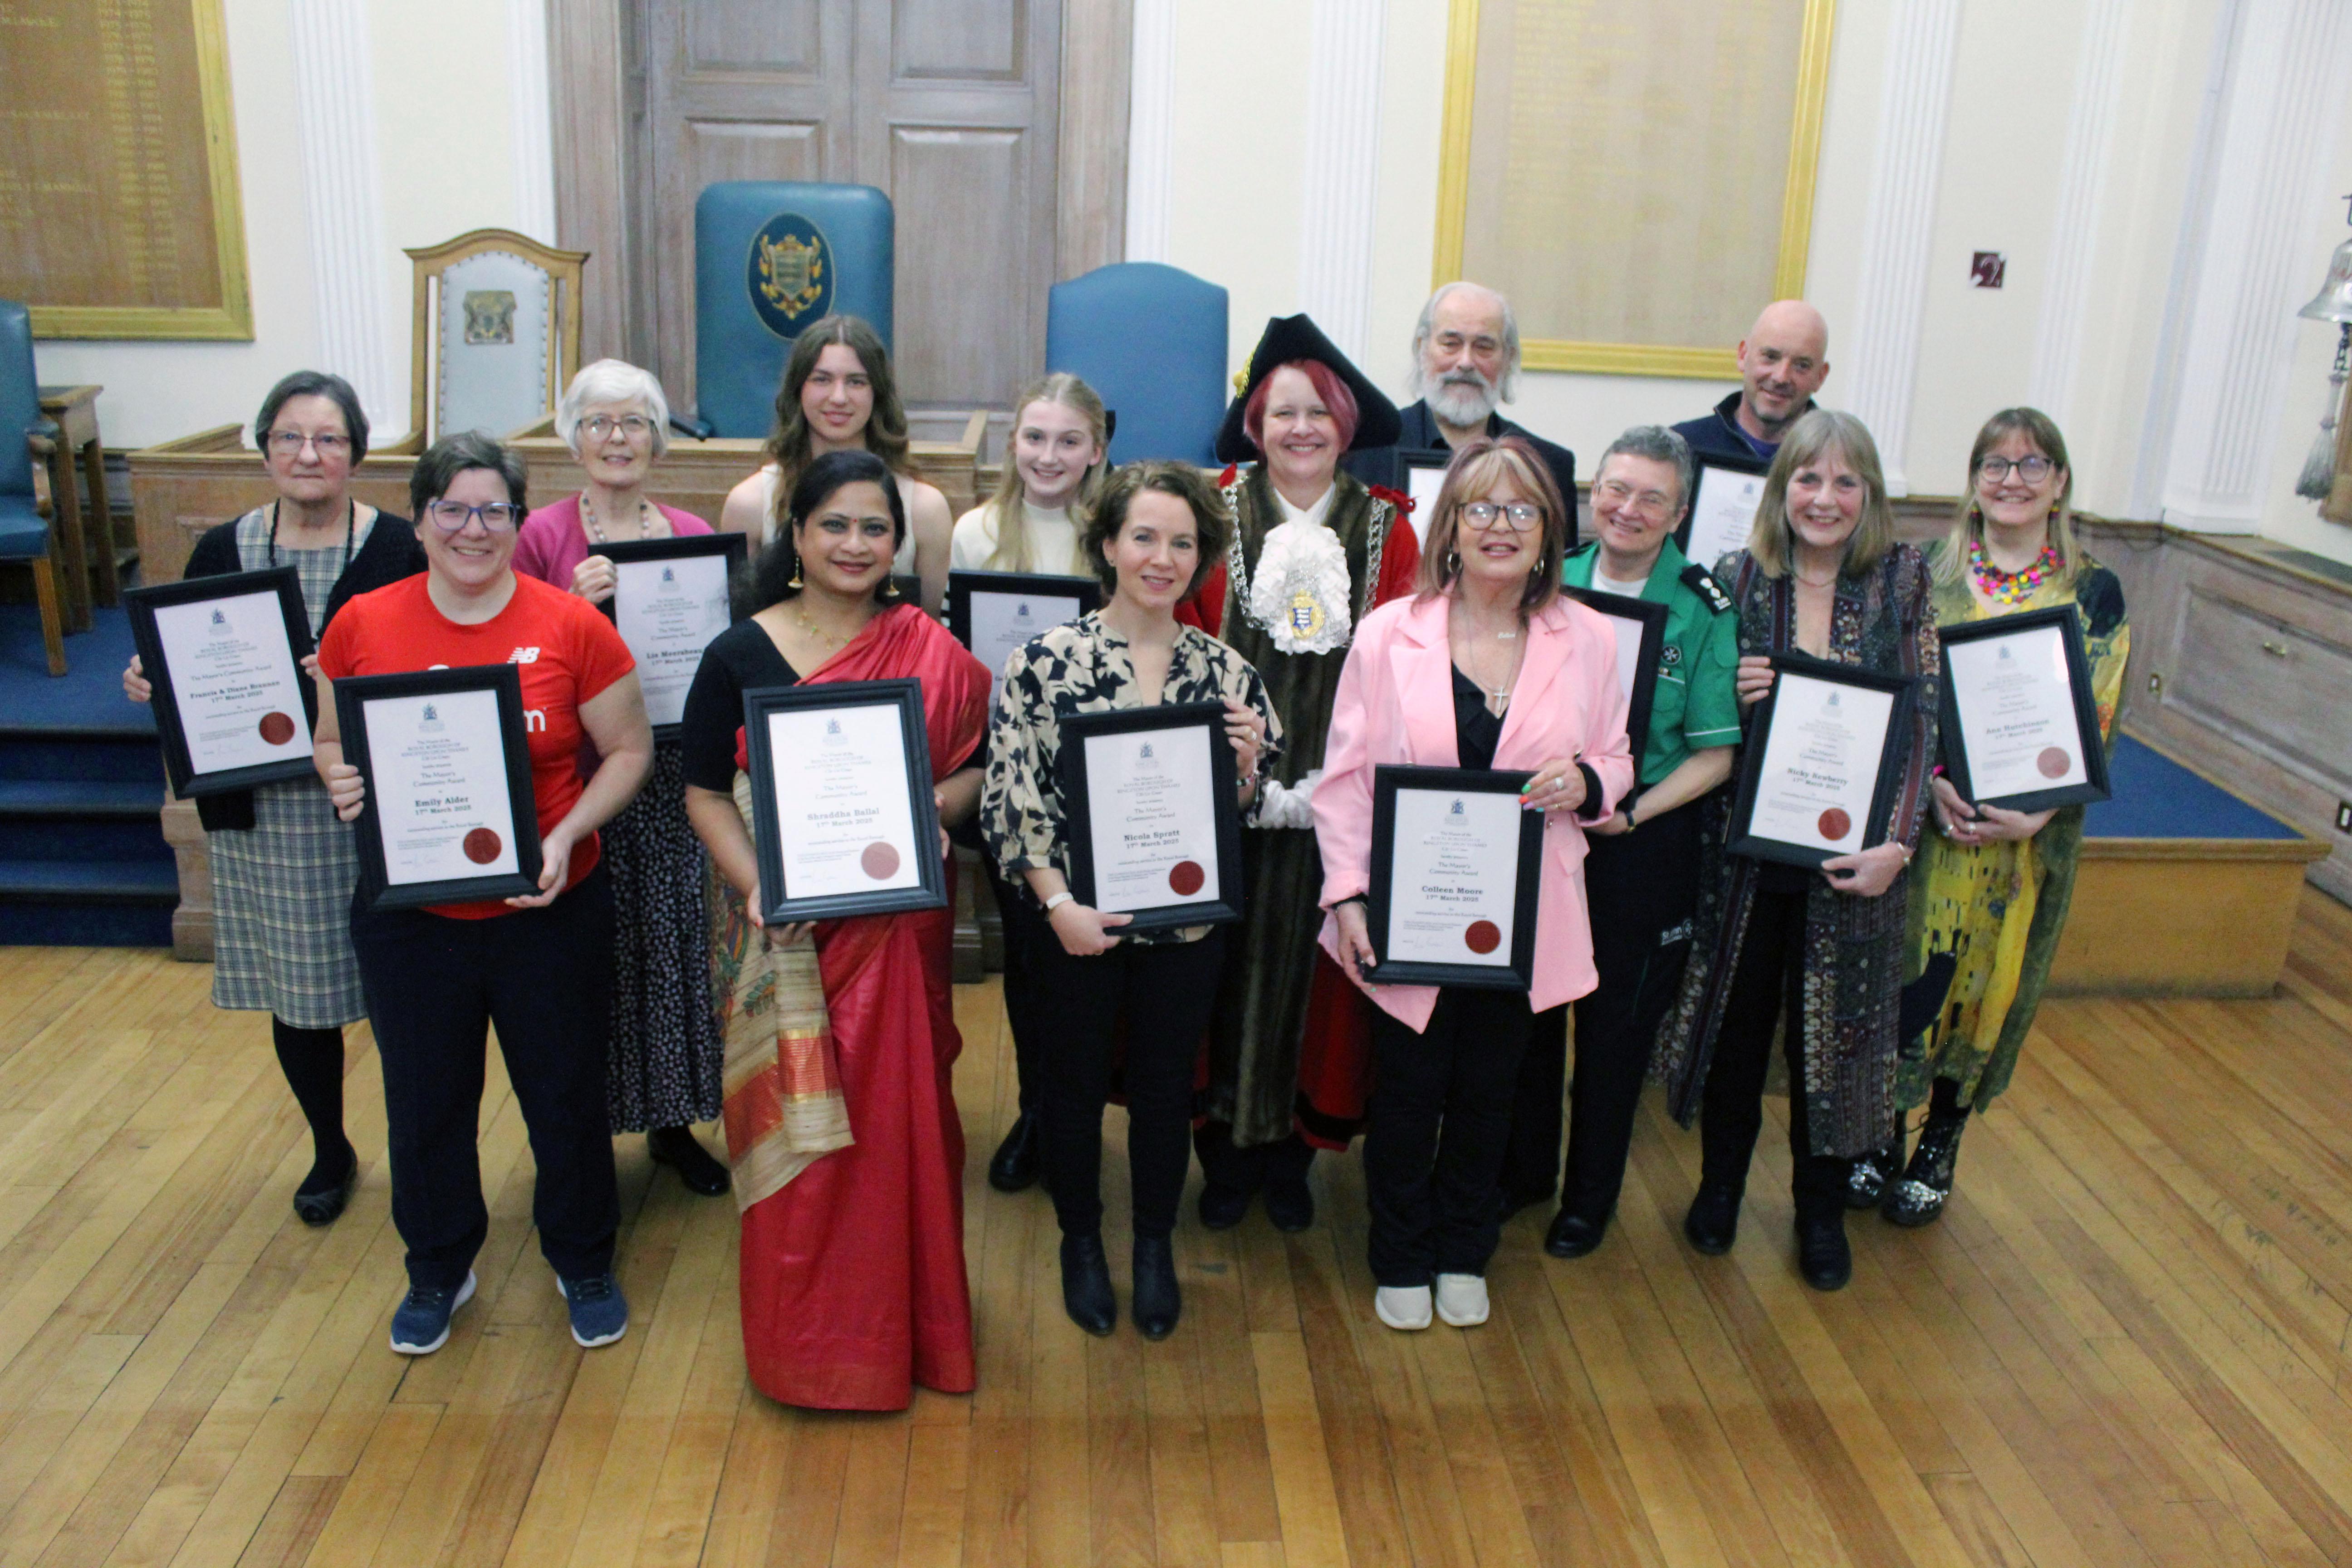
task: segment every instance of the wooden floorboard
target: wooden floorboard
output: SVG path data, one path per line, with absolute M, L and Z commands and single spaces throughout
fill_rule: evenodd
M 300 1226 L 286 1203 L 310 1154 L 259 1016 L 211 1009 L 208 969 L 140 951 L 0 949 L 0 1565 L 541 1564 L 1263 1567 L 1399 1564 L 1544 1568 L 2352 1568 L 2352 910 L 2306 891 L 2285 981 L 2271 999 L 2225 1002 L 2071 999 L 2046 1006 L 2010 1094 L 1969 1130 L 1950 1211 L 1921 1233 L 1855 1215 L 1853 1286 L 1822 1298 L 1794 1273 L 1782 1103 L 1771 1101 L 1738 1243 L 1727 1258 L 1698 1258 L 1679 1234 L 1698 1152 L 1654 1100 L 1644 1105 L 1618 1221 L 1600 1252 L 1571 1265 L 1544 1257 L 1540 1209 L 1507 1226 L 1485 1328 L 1398 1336 L 1371 1316 L 1360 1166 L 1350 1157 L 1318 1163 L 1318 1225 L 1285 1237 L 1255 1213 L 1233 1232 L 1202 1232 L 1187 1208 L 1176 1239 L 1187 1310 L 1174 1338 L 1089 1340 L 1061 1313 L 1053 1214 L 1043 1194 L 990 1190 L 982 1164 L 1018 1102 L 995 984 L 960 989 L 957 1091 L 971 1144 L 963 1182 L 980 1388 L 887 1416 L 783 1410 L 748 1387 L 739 1331 L 735 1209 L 690 1196 L 629 1137 L 615 1142 L 624 1209 L 619 1268 L 635 1319 L 621 1344 L 579 1351 L 530 1229 L 533 1165 L 515 1101 L 492 1056 L 479 1124 L 489 1223 L 474 1302 L 435 1357 L 396 1358 L 383 1342 L 403 1277 L 384 1164 L 382 1086 L 365 1028 L 350 1032 L 346 1117 L 365 1171 L 351 1211 L 325 1232 Z M 1107 1237 L 1123 1300 L 1129 1235 L 1121 1112 L 1106 1118 Z

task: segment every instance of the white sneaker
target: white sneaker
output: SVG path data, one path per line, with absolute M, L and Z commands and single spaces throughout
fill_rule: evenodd
M 1391 1329 L 1407 1331 L 1424 1330 L 1432 1323 L 1432 1293 L 1429 1286 L 1402 1288 L 1381 1287 L 1376 1289 L 1375 1310 L 1380 1321 Z
M 1486 1283 L 1482 1276 L 1442 1273 L 1436 1276 L 1435 1293 L 1436 1314 L 1448 1325 L 1462 1328 L 1481 1325 L 1488 1321 L 1490 1308 Z

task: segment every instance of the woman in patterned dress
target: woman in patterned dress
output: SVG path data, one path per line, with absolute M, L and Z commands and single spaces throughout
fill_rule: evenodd
M 1904 1154 L 1901 1132 L 1880 1154 L 1856 1162 L 1848 1201 L 1861 1207 L 1883 1197 L 1883 1215 L 1899 1225 L 1919 1226 L 1937 1219 L 1952 1187 L 1958 1141 L 1969 1116 L 2005 1089 L 2033 1018 L 2069 910 L 2084 824 L 2082 805 L 2027 814 L 1966 801 L 1940 773 L 1931 786 L 1937 835 L 1927 840 L 1911 889 L 1909 973 L 1921 973 L 1937 953 L 1953 956 L 1955 978 L 1920 1052 L 1906 1051 L 1898 1078 L 1898 1105 L 1930 1107 L 1918 1145 L 1900 1180 L 1891 1179 Z M 2071 517 L 2071 469 L 2063 436 L 2046 414 L 2021 406 L 1997 413 L 1981 429 L 1971 451 L 1969 489 L 1949 539 L 1930 551 L 1936 622 L 1946 626 L 2073 603 L 2080 616 L 2102 735 L 2111 738 L 2130 647 L 2121 584 L 2079 547 Z
M 366 1016 L 349 931 L 349 907 L 359 868 L 351 829 L 337 819 L 323 783 L 306 776 L 196 802 L 210 855 L 215 902 L 214 1005 L 223 1009 L 268 1011 L 278 1059 L 310 1129 L 315 1162 L 292 1198 L 296 1214 L 308 1225 L 328 1225 L 342 1212 L 359 1178 L 359 1161 L 342 1128 L 343 1026 Z M 338 376 L 306 371 L 286 376 L 266 395 L 253 433 L 278 496 L 271 504 L 208 531 L 197 542 L 184 574 L 194 578 L 293 565 L 314 641 L 347 600 L 425 569 L 411 522 L 357 501 L 348 491 L 352 471 L 367 451 L 369 426 L 353 388 Z M 126 695 L 145 703 L 152 694 L 135 655 L 123 675 Z
M 617 920 L 606 1096 L 614 1131 L 645 1131 L 652 1158 L 677 1169 L 688 1188 L 705 1196 L 727 1192 L 729 1173 L 696 1139 L 689 1125 L 720 1115 L 722 1047 L 708 997 L 707 859 L 685 813 L 679 743 L 657 740 L 651 771 L 641 791 L 601 831 L 604 864 L 610 871 Z M 556 413 L 556 433 L 570 446 L 587 474 L 583 493 L 531 512 L 518 539 L 514 568 L 596 605 L 610 600 L 616 578 L 610 558 L 588 552 L 593 543 L 709 534 L 700 517 L 646 500 L 642 489 L 652 467 L 667 448 L 667 404 L 656 378 L 638 367 L 607 358 L 586 366 L 574 377 Z M 583 776 L 596 766 L 592 753 L 581 759 Z
M 1050 931 L 1035 957 L 1045 1019 L 1042 1113 L 1046 1170 L 1063 1236 L 1060 1258 L 1066 1312 L 1090 1333 L 1109 1334 L 1117 1313 L 1101 1234 L 1101 1127 L 1116 1056 L 1123 1067 L 1132 1205 L 1133 1319 L 1147 1339 L 1166 1338 L 1181 1312 L 1171 1241 L 1184 1180 L 1193 1070 L 1225 952 L 1225 928 L 1210 924 L 1123 934 L 1132 917 L 1081 904 L 1068 887 L 1070 825 L 1059 784 L 1063 720 L 1072 715 L 1201 701 L 1223 703 L 1242 806 L 1254 800 L 1260 761 L 1279 753 L 1282 730 L 1258 673 L 1228 647 L 1176 619 L 1175 611 L 1221 550 L 1230 525 L 1213 489 L 1189 465 L 1147 461 L 1118 469 L 1095 510 L 1085 537 L 1109 599 L 1104 608 L 1038 636 L 1008 659 L 991 736 L 982 819 L 989 847 L 1008 882 L 1019 882 Z
M 1723 853 L 1723 805 L 1713 809 L 1705 838 L 1692 960 L 1657 1043 L 1651 1072 L 1668 1085 L 1670 1109 L 1685 1125 L 1704 1106 L 1702 1179 L 1685 1220 L 1685 1236 L 1699 1252 L 1718 1256 L 1732 1246 L 1756 1139 L 1775 1026 L 1782 1020 L 1790 1087 L 1789 1131 L 1800 1270 L 1815 1289 L 1837 1290 L 1851 1278 L 1851 1253 L 1843 1227 L 1847 1180 L 1853 1157 L 1884 1146 L 1895 1128 L 1895 1066 L 1901 1029 L 1906 872 L 1924 823 L 1934 747 L 1940 657 L 1926 564 L 1917 550 L 1895 541 L 1874 442 L 1853 415 L 1816 410 L 1794 425 L 1769 471 L 1748 549 L 1725 556 L 1714 571 L 1738 614 L 1740 658 L 1735 682 L 1741 702 L 1753 705 L 1771 688 L 1770 654 L 1797 652 L 1913 681 L 1910 723 L 1899 737 L 1903 771 L 1877 845 L 1827 858 L 1816 872 Z

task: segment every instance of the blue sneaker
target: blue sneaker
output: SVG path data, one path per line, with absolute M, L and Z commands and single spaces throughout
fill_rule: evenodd
M 477 1280 L 470 1268 L 462 1285 L 456 1291 L 413 1285 L 392 1318 L 390 1345 L 396 1353 L 423 1355 L 438 1350 L 447 1341 L 453 1312 L 475 1296 Z
M 613 1274 L 608 1273 L 579 1279 L 558 1279 L 559 1289 L 567 1302 L 572 1336 L 577 1343 L 585 1348 L 594 1348 L 615 1342 L 624 1336 L 628 1325 L 628 1307 Z

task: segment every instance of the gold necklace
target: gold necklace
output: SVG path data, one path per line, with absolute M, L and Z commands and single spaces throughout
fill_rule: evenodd
M 822 627 L 808 615 L 802 600 L 796 597 L 793 602 L 794 614 L 802 628 L 821 646 L 836 648 L 845 646 L 856 634 L 856 629 L 862 629 L 862 626 L 847 633 L 830 633 Z

